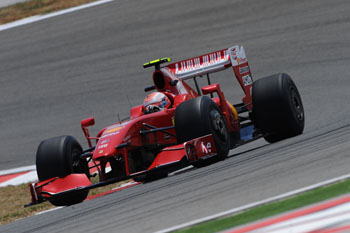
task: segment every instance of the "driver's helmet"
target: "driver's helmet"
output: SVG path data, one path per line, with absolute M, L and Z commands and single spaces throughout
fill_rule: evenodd
M 159 111 L 170 107 L 171 103 L 168 97 L 164 94 L 160 92 L 154 92 L 146 96 L 144 101 L 143 108 L 144 113 L 150 113 Z

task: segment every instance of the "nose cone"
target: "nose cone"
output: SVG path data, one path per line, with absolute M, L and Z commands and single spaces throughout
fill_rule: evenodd
M 114 156 L 117 152 L 116 146 L 120 144 L 124 143 L 128 136 L 127 136 L 129 129 L 129 127 L 127 127 L 127 123 L 123 123 L 119 124 L 115 124 L 108 127 L 106 129 L 101 136 L 96 146 L 96 148 L 93 155 L 93 160 L 98 159 L 102 157 Z

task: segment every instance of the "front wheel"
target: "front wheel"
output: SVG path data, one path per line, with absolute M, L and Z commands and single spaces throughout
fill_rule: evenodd
M 210 134 L 214 135 L 213 136 L 217 152 L 217 158 L 221 160 L 225 159 L 228 155 L 229 150 L 230 146 L 230 136 L 227 124 L 225 119 L 219 107 L 207 96 L 201 96 L 194 99 L 189 100 L 182 103 L 178 106 L 175 112 L 175 126 L 177 138 L 179 143 Z
M 298 90 L 294 82 L 290 76 L 284 73 L 281 73 L 266 77 L 258 80 L 253 83 L 252 91 L 253 105 L 253 120 L 258 129 L 260 129 L 264 135 L 265 140 L 269 142 L 274 142 L 278 141 L 301 134 L 303 132 L 305 119 L 303 104 Z
M 38 177 L 40 181 L 46 180 L 55 177 L 63 177 L 73 173 L 85 173 L 89 177 L 89 170 L 88 165 L 86 160 L 80 159 L 80 155 L 82 151 L 82 149 L 80 145 L 74 137 L 70 136 L 60 136 L 58 137 L 50 138 L 41 142 L 38 148 L 36 156 L 36 164 Z M 60 197 L 62 198 L 52 199 L 48 200 L 54 205 L 61 206 L 71 205 L 82 202 L 86 198 L 88 194 L 88 190 L 71 194 Z

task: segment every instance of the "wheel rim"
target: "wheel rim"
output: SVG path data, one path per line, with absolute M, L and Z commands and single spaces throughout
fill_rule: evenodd
M 223 118 L 217 110 L 214 110 L 210 112 L 210 116 L 213 129 L 216 135 L 224 142 L 226 142 L 228 137 L 227 132 L 226 125 Z
M 303 121 L 304 117 L 304 113 L 302 103 L 300 98 L 298 94 L 294 88 L 291 88 L 290 93 L 292 104 L 293 107 L 295 111 L 294 111 L 296 114 L 296 116 L 299 121 Z

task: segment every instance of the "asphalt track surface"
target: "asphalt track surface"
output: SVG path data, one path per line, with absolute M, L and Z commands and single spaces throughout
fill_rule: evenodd
M 93 133 L 120 118 L 127 116 L 130 107 L 142 103 L 144 97 L 143 88 L 151 83 L 151 70 L 144 70 L 141 65 L 145 62 L 156 58 L 169 56 L 176 60 L 184 59 L 238 44 L 244 45 L 255 80 L 274 73 L 285 72 L 293 77 L 302 96 L 306 115 L 306 127 L 303 135 L 279 143 L 268 145 L 262 139 L 236 150 L 230 152 L 231 157 L 223 162 L 147 184 L 140 185 L 77 205 L 0 226 L 0 232 L 151 232 L 249 203 L 349 173 L 350 169 L 350 100 L 350 2 L 346 0 L 334 0 L 290 1 L 286 0 L 202 1 L 179 0 L 175 1 L 115 1 L 110 3 L 0 32 L 0 123 L 1 159 L 0 170 L 34 164 L 36 149 L 41 140 L 53 136 L 67 134 L 75 136 L 86 146 L 80 127 L 80 119 L 94 115 L 96 123 Z M 230 70 L 215 75 L 224 88 L 226 97 L 234 103 L 238 103 L 242 94 Z

